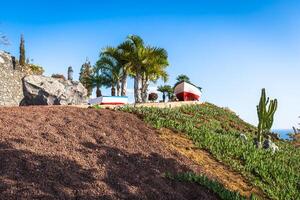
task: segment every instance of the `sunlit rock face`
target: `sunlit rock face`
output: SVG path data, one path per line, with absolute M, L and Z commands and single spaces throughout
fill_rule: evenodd
M 69 80 L 65 80 L 39 75 L 31 75 L 23 77 L 23 86 L 24 98 L 21 105 L 78 105 L 87 103 L 87 91 L 81 83 L 76 81 Z
M 2 51 L 0 51 L 0 106 L 18 106 L 23 98 L 23 94 L 22 79 L 25 75 L 24 73 L 18 70 L 16 70 L 16 66 L 14 61 L 14 57 L 12 57 L 9 53 Z

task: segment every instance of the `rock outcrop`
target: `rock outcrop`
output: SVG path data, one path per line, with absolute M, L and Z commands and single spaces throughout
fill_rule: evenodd
M 31 105 L 72 105 L 87 104 L 87 91 L 81 83 L 76 81 L 64 80 L 38 75 L 31 75 L 23 77 L 23 88 L 24 98 L 21 103 L 20 106 Z
M 26 74 L 18 70 L 16 70 L 16 64 L 14 58 L 9 53 L 2 51 L 0 51 L 0 106 L 18 106 L 20 102 L 23 98 L 22 81 L 22 79 L 25 75 Z

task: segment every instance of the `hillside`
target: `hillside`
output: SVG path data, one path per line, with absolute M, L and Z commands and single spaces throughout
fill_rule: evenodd
M 262 199 L 299 199 L 299 182 L 300 178 L 299 167 L 300 149 L 295 148 L 287 142 L 276 141 L 281 151 L 274 153 L 264 150 L 257 150 L 252 143 L 256 129 L 251 125 L 243 121 L 233 112 L 225 108 L 220 108 L 212 104 L 207 103 L 200 105 L 193 105 L 171 108 L 124 107 L 119 110 L 91 109 L 68 107 L 26 107 L 0 108 L 0 174 L 0 199 L 231 199 L 241 199 L 248 198 L 253 195 Z M 248 139 L 245 143 L 239 137 L 240 132 L 246 134 Z
M 201 173 L 202 169 L 185 157 L 167 147 L 159 138 L 155 130 L 146 125 L 134 115 L 118 111 L 87 109 L 64 107 L 17 107 L 13 108 L 0 108 L 0 199 L 128 199 L 220 199 L 209 190 L 196 184 L 175 182 L 165 177 L 164 173 L 176 173 L 190 171 Z
M 279 147 L 279 151 L 275 153 L 262 149 L 258 149 L 254 146 L 253 141 L 256 129 L 251 125 L 243 121 L 233 112 L 226 108 L 221 108 L 209 103 L 200 105 L 184 106 L 177 108 L 170 109 L 148 108 L 138 108 L 128 107 L 121 109 L 124 111 L 134 113 L 146 122 L 163 132 L 165 128 L 172 130 L 173 134 L 163 134 L 167 141 L 176 149 L 199 164 L 201 164 L 201 158 L 206 152 L 221 163 L 223 163 L 230 169 L 241 174 L 246 180 L 245 182 L 258 189 L 251 191 L 242 185 L 246 184 L 235 183 L 236 181 L 229 182 L 223 179 L 231 179 L 217 175 L 216 179 L 226 187 L 232 190 L 236 190 L 240 193 L 246 196 L 251 196 L 250 192 L 261 198 L 276 199 L 300 199 L 300 165 L 299 161 L 300 155 L 300 149 L 295 148 L 291 143 L 277 140 L 274 140 Z M 196 180 L 195 175 L 189 176 L 180 174 L 175 176 L 181 181 L 183 179 L 190 183 Z M 240 138 L 241 133 L 245 134 L 248 138 L 244 143 Z M 183 145 L 177 144 L 180 139 L 189 141 Z M 188 145 L 193 145 L 186 151 L 183 147 Z

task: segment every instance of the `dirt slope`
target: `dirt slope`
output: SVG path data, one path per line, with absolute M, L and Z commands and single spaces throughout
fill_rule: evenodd
M 201 172 L 197 166 L 185 157 L 166 146 L 164 142 L 160 141 L 158 134 L 133 115 L 116 111 L 86 109 L 66 107 L 17 107 L 15 108 L 0 108 L 0 199 L 218 199 L 214 194 L 201 186 L 193 184 L 173 182 L 163 177 L 165 172 L 172 173 L 191 170 Z
M 197 148 L 190 139 L 187 138 L 184 134 L 176 133 L 168 129 L 163 128 L 159 132 L 160 134 L 160 138 L 168 145 L 178 152 L 192 160 L 200 166 L 206 176 L 210 177 L 212 179 L 216 180 L 221 183 L 227 188 L 232 191 L 236 191 L 240 194 L 246 197 L 250 198 L 251 194 L 254 194 L 259 197 L 265 198 L 264 193 L 258 188 L 253 186 L 240 174 L 231 170 L 226 166 L 218 161 L 210 155 L 207 151 Z

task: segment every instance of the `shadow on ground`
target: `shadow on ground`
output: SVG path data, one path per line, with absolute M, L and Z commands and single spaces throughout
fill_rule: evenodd
M 38 155 L 29 151 L 16 149 L 12 145 L 4 143 L 0 143 L 0 199 L 101 199 L 218 199 L 216 196 L 206 189 L 194 184 L 181 183 L 170 181 L 163 176 L 165 172 L 173 172 L 186 171 L 188 169 L 180 165 L 173 159 L 166 159 L 155 153 L 146 156 L 141 154 L 133 154 L 125 153 L 118 149 L 91 143 L 83 143 L 82 147 L 99 151 L 98 165 L 104 166 L 105 173 L 101 173 L 97 168 L 91 168 L 85 169 L 74 161 L 63 158 L 64 157 L 52 156 Z

